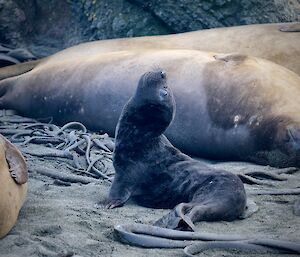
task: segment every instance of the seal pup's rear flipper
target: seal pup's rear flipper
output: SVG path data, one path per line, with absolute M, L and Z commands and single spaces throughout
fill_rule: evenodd
M 195 225 L 188 215 L 185 215 L 193 208 L 194 204 L 190 203 L 180 203 L 170 212 L 166 215 L 161 218 L 154 223 L 154 226 L 171 229 L 178 230 L 192 231 L 196 231 Z

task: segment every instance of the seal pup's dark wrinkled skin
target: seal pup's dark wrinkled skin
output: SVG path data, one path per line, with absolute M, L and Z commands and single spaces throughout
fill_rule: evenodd
M 121 114 L 116 131 L 116 141 L 113 162 L 116 171 L 114 180 L 109 193 L 109 200 L 108 209 L 123 205 L 130 197 L 140 205 L 153 208 L 175 208 L 172 212 L 156 222 L 158 226 L 176 229 L 194 229 L 193 221 L 233 220 L 239 217 L 244 211 L 246 203 L 246 195 L 242 181 L 234 174 L 221 170 L 212 169 L 184 154 L 174 147 L 163 134 L 173 119 L 175 111 L 175 104 L 173 94 L 167 85 L 166 74 L 160 70 L 146 73 L 140 78 L 135 94 L 126 104 Z

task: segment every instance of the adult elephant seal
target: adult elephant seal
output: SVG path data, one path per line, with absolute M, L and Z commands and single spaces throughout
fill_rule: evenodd
M 80 121 L 93 130 L 106 132 L 113 135 L 122 108 L 134 91 L 140 75 L 157 65 L 163 67 L 169 75 L 169 80 L 177 102 L 177 114 L 171 126 L 167 129 L 166 134 L 171 142 L 182 151 L 196 156 L 220 159 L 248 160 L 280 167 L 291 166 L 300 166 L 299 150 L 300 144 L 300 107 L 299 103 L 300 91 L 300 77 L 287 69 L 262 59 L 240 55 L 222 55 L 190 50 L 144 50 L 142 51 L 130 51 L 114 52 L 87 57 L 82 57 L 75 60 L 47 61 L 41 63 L 30 71 L 19 76 L 0 81 L 0 108 L 13 109 L 26 116 L 37 117 L 47 117 L 52 116 L 57 123 L 65 123 L 71 121 Z
M 173 229 L 188 228 L 194 230 L 194 221 L 233 220 L 241 216 L 245 209 L 246 203 L 246 195 L 242 181 L 235 175 L 226 171 L 211 169 L 201 162 L 197 161 L 182 153 L 171 144 L 163 134 L 173 119 L 175 111 L 175 103 L 174 98 L 166 80 L 166 74 L 160 70 L 145 73 L 139 81 L 135 94 L 126 104 L 121 114 L 116 130 L 115 147 L 113 159 L 113 164 L 116 172 L 109 194 L 109 208 L 121 206 L 130 198 L 134 199 L 140 205 L 152 208 L 175 208 L 172 212 L 158 221 L 156 225 Z
M 300 75 L 300 22 L 294 23 L 262 24 L 210 29 L 170 35 L 129 38 L 107 40 L 95 41 L 87 43 L 83 43 L 59 52 L 49 57 L 53 64 L 57 62 L 74 60 L 75 62 L 79 59 L 86 57 L 87 59 L 100 53 L 106 53 L 114 51 L 151 49 L 185 49 L 207 51 L 223 53 L 230 53 L 234 52 L 238 53 L 263 58 L 272 61 L 289 69 Z M 21 74 L 30 70 L 41 61 L 35 61 L 0 69 L 0 79 Z
M 26 163 L 22 155 L 16 147 L 10 143 L 7 139 L 0 135 L 0 238 L 4 237 L 12 228 L 16 222 L 19 212 L 22 206 L 26 196 L 27 192 L 27 184 L 28 174 L 27 170 Z

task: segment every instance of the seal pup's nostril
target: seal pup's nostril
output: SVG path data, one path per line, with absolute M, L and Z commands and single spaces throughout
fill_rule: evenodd
M 161 74 L 161 78 L 165 79 L 166 77 L 166 73 L 163 71 L 161 71 L 160 74 Z
M 159 93 L 161 100 L 165 99 L 166 96 L 168 96 L 168 92 L 166 90 L 162 89 L 161 90 L 160 88 Z

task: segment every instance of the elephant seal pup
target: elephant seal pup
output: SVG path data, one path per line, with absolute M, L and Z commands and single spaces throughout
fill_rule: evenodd
M 235 175 L 226 171 L 212 169 L 184 154 L 174 147 L 163 134 L 173 119 L 175 111 L 175 102 L 171 91 L 167 84 L 166 75 L 163 71 L 158 70 L 145 73 L 140 79 L 135 94 L 127 103 L 122 112 L 117 126 L 115 148 L 113 159 L 113 164 L 116 172 L 114 180 L 109 193 L 109 201 L 108 208 L 114 208 L 122 205 L 130 198 L 134 199 L 140 205 L 153 208 L 175 208 L 172 212 L 156 222 L 156 225 L 173 229 L 194 229 L 193 221 L 235 220 L 244 212 L 246 204 L 246 195 L 242 181 Z
M 27 170 L 26 163 L 22 155 L 16 147 L 10 143 L 7 139 L 0 135 L 0 238 L 4 237 L 12 228 L 16 222 L 19 212 L 22 206 L 26 196 L 27 192 L 27 184 L 28 174 Z

